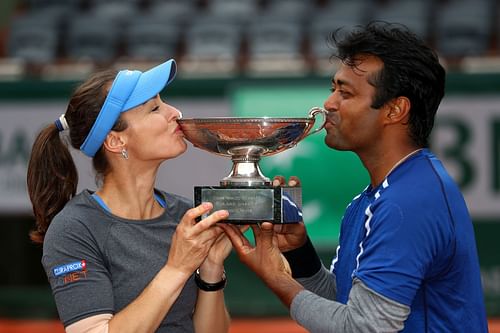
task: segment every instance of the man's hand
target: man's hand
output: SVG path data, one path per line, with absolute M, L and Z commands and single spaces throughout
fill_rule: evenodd
M 277 236 L 273 229 L 273 223 L 265 222 L 258 226 L 252 226 L 255 240 L 255 248 L 236 226 L 230 224 L 220 225 L 230 239 L 237 254 L 241 261 L 257 274 L 280 299 L 289 308 L 294 296 L 304 288 L 291 277 L 291 272 L 289 264 L 279 250 Z
M 281 252 L 286 252 L 300 247 L 306 243 L 307 237 L 305 226 L 303 222 L 298 223 L 282 224 L 274 224 L 274 230 L 277 234 L 277 243 L 279 248 Z M 285 186 L 286 182 L 285 178 L 282 176 L 276 176 L 273 180 L 273 186 Z M 300 186 L 300 181 L 296 176 L 291 176 L 288 182 L 288 186 L 293 187 Z
M 245 264 L 265 281 L 272 279 L 275 274 L 280 273 L 290 274 L 290 269 L 288 263 L 281 253 L 277 245 L 277 238 L 273 230 L 273 224 L 264 221 L 260 227 L 256 225 L 252 226 L 256 245 L 254 247 L 244 235 L 237 226 L 230 224 L 220 225 L 233 244 L 233 247 L 237 253 L 241 261 Z

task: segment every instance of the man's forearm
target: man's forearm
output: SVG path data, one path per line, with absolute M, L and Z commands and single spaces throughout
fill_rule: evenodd
M 314 246 L 309 238 L 307 238 L 306 243 L 299 248 L 289 251 L 282 253 L 287 260 L 291 268 L 293 278 L 299 278 L 309 277 L 317 273 L 321 269 L 322 265 L 321 261 L 315 250 Z
M 370 332 L 398 332 L 404 328 L 404 322 L 407 318 L 410 312 L 410 307 L 391 300 L 375 292 L 368 288 L 359 280 L 356 279 L 350 293 L 348 303 L 344 304 L 323 298 L 309 291 L 305 290 L 296 295 L 292 303 L 290 310 L 290 314 L 294 320 L 311 332 L 355 332 L 359 333 Z
M 303 286 L 289 275 L 284 272 L 281 274 L 272 276 L 272 277 L 263 278 L 265 283 L 271 290 L 281 301 L 289 309 L 294 298 L 300 291 L 305 290 Z
M 323 265 L 317 273 L 310 277 L 301 278 L 297 278 L 297 281 L 306 289 L 324 298 L 331 300 L 336 300 L 336 284 L 335 275 L 327 270 Z

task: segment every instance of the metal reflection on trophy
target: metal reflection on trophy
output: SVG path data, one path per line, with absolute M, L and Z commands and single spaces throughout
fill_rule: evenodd
M 219 186 L 195 186 L 194 191 L 195 204 L 198 205 L 203 202 L 212 202 L 214 210 L 225 209 L 229 211 L 229 219 L 225 222 L 237 224 L 250 224 L 265 221 L 276 223 L 294 223 L 302 221 L 302 192 L 300 187 L 293 187 L 285 186 L 273 187 L 270 179 L 263 174 L 259 166 L 259 162 L 262 157 L 273 155 L 284 151 L 293 147 L 306 137 L 322 130 L 325 124 L 327 111 L 318 107 L 314 107 L 310 111 L 307 118 L 270 118 L 266 117 L 252 118 L 224 117 L 179 119 L 178 122 L 187 140 L 191 142 L 194 146 L 205 151 L 232 159 L 232 168 L 230 174 L 221 180 Z M 313 130 L 318 113 L 323 116 L 323 123 Z

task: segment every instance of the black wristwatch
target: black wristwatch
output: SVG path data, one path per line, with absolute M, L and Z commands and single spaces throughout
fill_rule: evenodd
M 222 277 L 221 281 L 214 283 L 208 283 L 205 281 L 201 279 L 200 272 L 198 268 L 195 273 L 195 282 L 199 289 L 209 292 L 213 291 L 217 291 L 223 289 L 225 286 L 227 282 L 225 271 L 223 271 Z

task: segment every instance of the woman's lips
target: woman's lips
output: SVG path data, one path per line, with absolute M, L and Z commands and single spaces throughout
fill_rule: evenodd
M 180 125 L 179 125 L 175 128 L 174 133 L 176 134 L 180 134 L 184 136 L 184 134 L 182 130 Z

